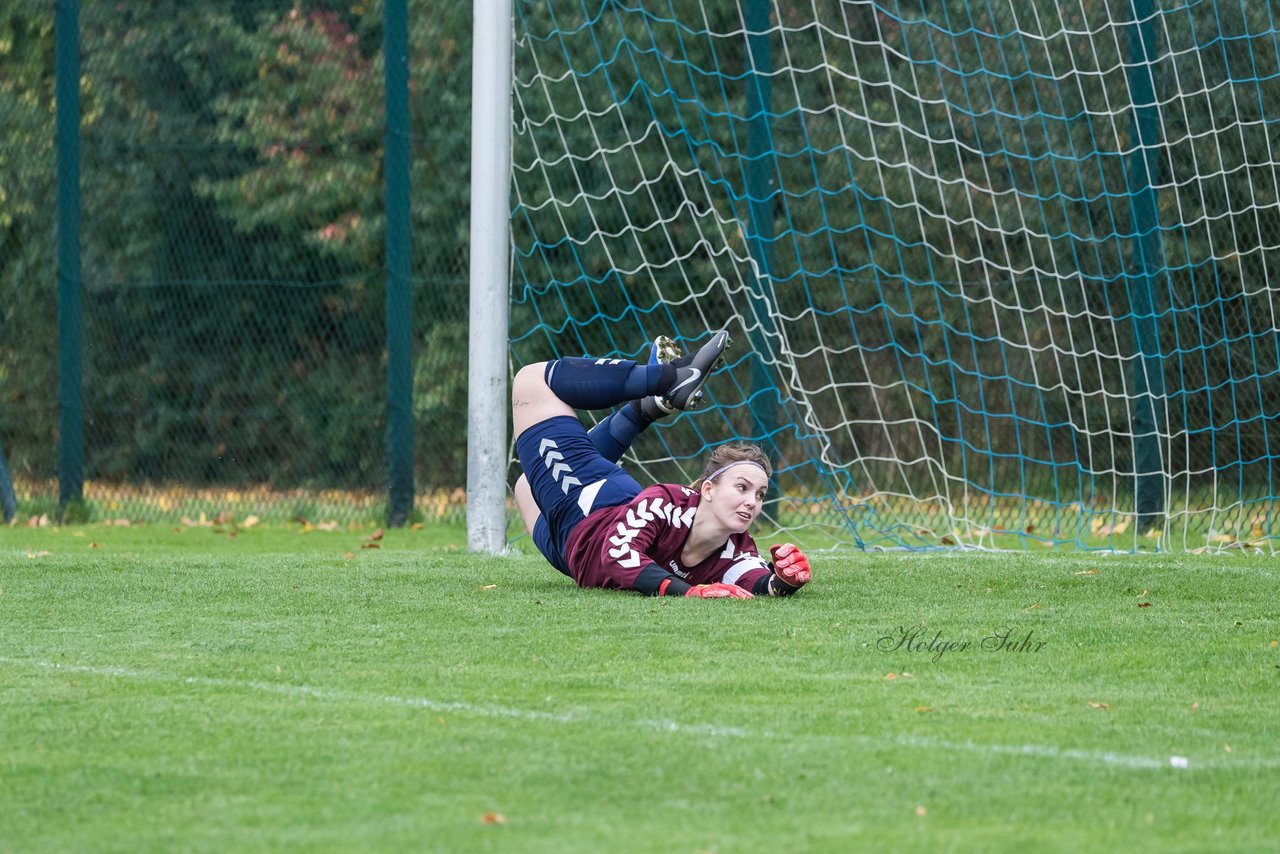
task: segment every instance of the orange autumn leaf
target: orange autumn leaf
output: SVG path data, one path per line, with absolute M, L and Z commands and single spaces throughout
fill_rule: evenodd
M 487 812 L 482 815 L 481 820 L 483 824 L 499 825 L 503 825 L 507 824 L 508 820 L 506 816 L 500 813 L 494 812 Z

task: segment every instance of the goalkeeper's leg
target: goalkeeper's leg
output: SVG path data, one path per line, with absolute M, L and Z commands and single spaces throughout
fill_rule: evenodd
M 521 515 L 526 532 L 532 534 L 537 521 L 541 516 L 541 511 L 535 500 L 527 477 L 522 474 L 517 481 L 513 490 L 517 507 Z
M 564 546 L 575 523 L 589 514 L 595 504 L 624 503 L 643 488 L 633 478 L 596 450 L 574 409 L 610 405 L 669 389 L 678 379 L 677 369 L 668 364 L 638 365 L 634 361 L 613 359 L 563 359 L 529 365 L 518 371 L 512 386 L 513 424 L 516 435 L 516 449 L 523 473 L 514 487 L 515 498 L 525 526 L 539 550 L 561 573 L 570 574 L 564 556 Z
M 516 374 L 512 389 L 513 427 L 517 436 L 536 424 L 560 416 L 576 417 L 576 409 L 604 408 L 669 389 L 677 381 L 677 369 L 668 364 L 640 365 L 631 360 L 607 359 L 564 358 L 554 361 L 526 365 Z
M 671 399 L 654 394 L 630 402 L 597 424 L 588 434 L 594 446 L 606 459 L 617 462 L 638 436 L 654 422 L 671 414 L 678 408 Z M 728 342 L 727 332 L 722 331 L 715 334 L 710 342 L 692 354 L 685 355 L 677 343 L 667 336 L 658 336 L 652 343 L 648 365 L 672 364 L 682 371 L 688 388 L 677 393 L 684 404 L 682 409 L 693 409 L 701 404 L 706 376 L 719 365 Z
M 695 407 L 700 401 L 699 393 L 709 373 L 720 360 L 728 343 L 727 330 L 721 330 L 696 352 L 679 358 L 670 363 L 638 364 L 631 360 L 615 359 L 564 358 L 550 362 L 527 365 L 518 372 L 513 383 L 513 426 L 517 436 L 530 427 L 548 419 L 564 415 L 575 416 L 575 409 L 602 408 L 659 394 L 665 407 L 684 410 Z
M 602 420 L 590 430 L 589 437 L 594 447 L 607 459 L 613 462 L 619 461 L 637 437 L 655 421 L 674 412 L 673 408 L 662 403 L 655 394 L 641 399 L 633 400 Z M 648 365 L 667 364 L 682 356 L 683 352 L 679 345 L 666 335 L 660 335 L 651 344 Z
M 531 537 L 535 545 L 548 561 L 558 570 L 567 576 L 571 575 L 561 550 L 557 547 L 553 531 L 538 505 L 527 477 L 522 474 L 514 488 L 515 499 L 526 531 Z

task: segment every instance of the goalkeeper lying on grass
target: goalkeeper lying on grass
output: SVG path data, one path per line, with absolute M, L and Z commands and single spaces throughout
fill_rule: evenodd
M 693 488 L 663 483 L 645 488 L 616 463 L 636 437 L 656 419 L 698 406 L 707 375 L 716 367 L 729 341 L 724 329 L 694 353 L 682 356 L 670 338 L 657 338 L 647 365 L 620 359 L 567 358 L 524 366 L 513 382 L 513 414 L 517 453 L 524 473 L 514 491 L 527 530 L 548 562 L 583 587 L 634 589 L 645 594 L 710 598 L 750 598 L 754 595 L 789 596 L 812 578 L 807 557 L 792 543 L 772 547 L 773 564 L 765 563 L 748 531 L 760 513 L 772 471 L 768 457 L 754 444 L 729 444 L 716 448 Z M 574 409 L 596 409 L 626 403 L 588 433 Z

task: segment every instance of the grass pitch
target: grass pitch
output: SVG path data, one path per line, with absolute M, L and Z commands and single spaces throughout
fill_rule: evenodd
M 535 557 L 486 558 L 461 553 L 459 531 L 303 531 L 293 526 L 233 529 L 150 527 L 0 529 L 0 846 L 12 851 L 293 850 L 766 852 L 880 850 L 1263 850 L 1280 838 L 1275 792 L 1280 788 L 1280 610 L 1274 561 L 1235 557 L 943 554 L 818 556 L 813 587 L 791 600 L 685 601 L 578 589 Z

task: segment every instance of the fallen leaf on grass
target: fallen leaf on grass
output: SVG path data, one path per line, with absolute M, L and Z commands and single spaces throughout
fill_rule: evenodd
M 377 528 L 368 538 L 369 540 L 376 541 L 383 539 L 384 533 L 381 528 Z
M 1102 702 L 1089 701 L 1088 706 L 1092 708 L 1104 710 L 1108 710 L 1110 707 L 1108 703 Z
M 933 707 L 925 706 L 918 706 L 913 709 L 917 712 L 922 713 L 929 712 L 933 711 Z
M 1145 608 L 1152 607 L 1153 603 L 1149 602 L 1137 602 L 1137 607 L 1141 608 Z
M 251 528 L 260 523 L 260 518 L 255 515 L 251 515 L 242 520 L 241 526 L 245 528 Z
M 490 584 L 488 585 L 484 585 L 479 589 L 486 590 L 496 589 L 499 586 L 496 584 Z
M 31 550 L 27 550 L 26 556 L 30 559 L 38 558 L 40 557 L 49 556 L 50 552 L 47 550 L 43 550 L 36 552 Z
M 362 549 L 380 549 L 380 544 L 376 543 L 363 543 L 361 546 Z
M 96 549 L 100 548 L 100 544 L 96 542 L 90 542 L 87 546 L 91 549 Z
M 331 520 L 318 522 L 315 526 L 317 530 L 329 532 L 336 531 L 338 528 L 338 522 Z
M 1275 640 L 1271 640 L 1269 645 L 1273 648 L 1280 646 L 1280 641 Z
M 1041 607 L 1040 603 L 1036 603 L 1026 608 L 1022 609 L 1025 612 L 1037 609 Z
M 1224 744 L 1224 752 L 1231 753 L 1232 751 L 1232 747 L 1228 744 Z
M 350 551 L 346 551 L 344 554 L 344 558 L 350 560 L 354 558 L 354 553 Z
M 487 812 L 482 815 L 481 820 L 483 824 L 499 825 L 503 825 L 507 824 L 508 820 L 506 816 L 500 813 L 494 812 Z
M 926 807 L 922 805 L 918 805 L 915 809 L 916 816 L 920 817 L 924 817 L 927 815 L 927 811 Z
M 1099 573 L 1099 570 L 1095 568 L 1086 570 L 1076 572 L 1075 575 L 1094 575 Z

